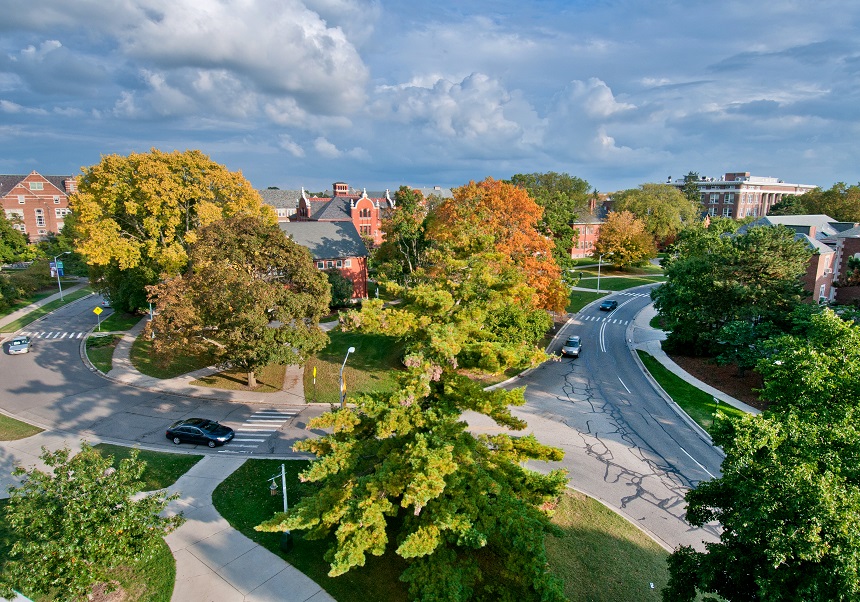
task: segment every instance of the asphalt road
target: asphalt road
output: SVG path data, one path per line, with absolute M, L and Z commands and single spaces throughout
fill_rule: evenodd
M 533 432 L 541 442 L 561 448 L 566 453 L 562 462 L 532 464 L 534 469 L 563 468 L 568 469 L 571 487 L 601 501 L 653 535 L 669 550 L 683 544 L 703 549 L 703 541 L 718 541 L 717 525 L 695 530 L 685 520 L 684 493 L 698 482 L 718 476 L 722 457 L 720 452 L 684 421 L 654 389 L 634 357 L 628 338 L 635 315 L 650 303 L 648 288 L 637 288 L 610 296 L 619 301 L 619 307 L 611 312 L 600 311 L 596 302 L 574 316 L 559 338 L 558 348 L 568 334 L 581 335 L 583 347 L 580 357 L 545 363 L 510 386 L 526 386 L 526 406 L 514 409 L 514 414 L 528 422 L 527 432 Z M 478 416 L 469 416 L 473 430 L 492 432 L 495 426 Z

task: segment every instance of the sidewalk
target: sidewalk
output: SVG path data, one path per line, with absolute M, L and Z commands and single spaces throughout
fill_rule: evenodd
M 0 317 L 0 327 L 5 326 L 23 317 L 33 311 L 51 302 L 60 298 L 59 289 L 58 292 L 36 302 L 30 304 L 5 316 Z M 63 289 L 63 297 L 88 285 L 88 281 L 83 281 Z M 6 335 L 0 335 L 5 338 Z

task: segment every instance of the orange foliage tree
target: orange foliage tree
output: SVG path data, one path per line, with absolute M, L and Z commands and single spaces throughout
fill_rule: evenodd
M 524 276 L 527 284 L 535 291 L 534 305 L 550 311 L 562 312 L 568 299 L 561 281 L 560 270 L 552 255 L 554 242 L 536 229 L 544 211 L 524 189 L 489 177 L 478 183 L 473 182 L 453 190 L 453 197 L 441 204 L 433 214 L 429 226 L 429 237 L 439 247 L 459 256 L 495 252 L 518 268 Z

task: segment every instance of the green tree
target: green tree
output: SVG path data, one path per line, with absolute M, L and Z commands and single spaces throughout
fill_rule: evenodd
M 838 221 L 849 222 L 860 222 L 860 184 L 854 185 L 848 185 L 843 182 L 837 182 L 830 189 L 824 190 L 817 188 L 801 195 L 788 195 L 772 207 L 769 214 L 778 215 L 808 215 L 825 214 Z
M 522 390 L 486 392 L 469 380 L 447 371 L 431 384 L 426 394 L 417 396 L 409 385 L 395 394 L 361 396 L 354 400 L 359 408 L 334 411 L 312 421 L 311 427 L 331 429 L 331 434 L 296 444 L 298 450 L 316 453 L 319 458 L 300 478 L 319 485 L 315 495 L 304 498 L 285 515 L 280 513 L 256 528 L 267 531 L 305 529 L 304 538 L 321 539 L 334 535 L 334 541 L 326 556 L 333 577 L 365 564 L 368 555 L 379 556 L 392 547 L 408 564 L 401 578 L 410 584 L 410 596 L 416 600 L 564 600 L 559 581 L 547 571 L 543 538 L 552 529 L 546 510 L 562 492 L 567 480 L 561 471 L 539 474 L 521 466 L 527 459 L 560 460 L 561 451 L 540 445 L 532 436 L 517 438 L 507 435 L 473 436 L 460 416 L 466 410 L 479 412 L 512 429 L 523 429 L 525 424 L 512 416 L 508 406 L 523 404 Z
M 28 237 L 19 230 L 15 228 L 13 223 L 6 217 L 5 212 L 0 212 L 0 263 L 9 263 L 32 260 L 35 255 L 29 247 L 29 242 Z
M 144 284 L 152 284 L 181 273 L 187 262 L 187 249 L 196 239 L 196 229 L 228 216 L 246 214 L 262 216 L 273 224 L 277 221 L 273 209 L 263 204 L 260 196 L 239 172 L 231 172 L 198 151 L 164 153 L 153 148 L 149 153 L 133 153 L 129 156 L 105 155 L 97 165 L 84 169 L 78 183 L 78 191 L 70 196 L 69 203 L 76 216 L 76 248 L 96 270 L 93 281 L 98 289 L 109 294 L 116 307 L 131 311 L 144 305 L 133 305 L 143 299 L 143 286 L 136 287 L 137 294 L 124 294 L 117 288 L 127 270 L 136 270 L 134 279 Z
M 667 325 L 667 345 L 679 351 L 697 354 L 718 354 L 717 342 L 721 328 L 734 321 L 746 321 L 752 324 L 771 322 L 784 331 L 788 328 L 792 310 L 805 296 L 800 278 L 805 272 L 811 252 L 802 240 L 795 240 L 793 232 L 785 227 L 760 226 L 748 229 L 745 233 L 726 236 L 703 228 L 684 235 L 674 250 L 675 255 L 664 263 L 667 281 L 652 292 L 655 306 Z
M 698 207 L 701 207 L 702 201 L 702 196 L 697 183 L 700 179 L 699 173 L 691 171 L 684 177 L 684 185 L 681 190 L 682 195 Z
M 687 226 L 699 221 L 701 202 L 689 199 L 675 187 L 667 184 L 643 184 L 637 189 L 626 190 L 613 195 L 614 207 L 615 212 L 629 211 L 645 224 L 645 228 L 654 238 L 657 243 L 661 245 L 672 242 L 677 234 Z
M 327 275 L 315 267 L 310 252 L 286 237 L 280 228 L 254 216 L 239 215 L 215 222 L 199 230 L 196 242 L 191 246 L 189 267 L 185 273 L 148 288 L 157 312 L 155 319 L 147 324 L 147 334 L 154 335 L 153 351 L 167 361 L 179 354 L 211 350 L 219 361 L 241 368 L 248 373 L 248 387 L 256 387 L 255 370 L 273 363 L 303 364 L 307 357 L 325 346 L 328 337 L 319 327 L 319 319 L 328 311 L 330 292 Z
M 617 267 L 622 269 L 638 265 L 642 265 L 657 255 L 656 249 L 652 235 L 646 231 L 644 222 L 638 219 L 629 211 L 616 212 L 612 211 L 601 226 L 599 237 L 594 246 L 593 256 L 601 255 Z
M 395 208 L 382 220 L 381 227 L 384 234 L 384 242 L 374 251 L 373 262 L 380 277 L 384 280 L 389 280 L 408 286 L 412 281 L 414 272 L 424 265 L 428 243 L 425 233 L 428 204 L 420 191 L 401 186 L 394 194 Z
M 812 326 L 805 336 L 781 336 L 772 343 L 769 355 L 757 365 L 764 378 L 762 397 L 771 403 L 768 412 L 735 420 L 719 416 L 712 437 L 725 451 L 721 477 L 699 485 L 687 494 L 687 518 L 694 527 L 717 521 L 722 527 L 719 543 L 706 544 L 705 553 L 682 546 L 669 557 L 670 580 L 662 598 L 668 602 L 694 601 L 698 593 L 711 593 L 732 601 L 766 601 L 775 600 L 819 602 L 860 600 L 860 535 L 857 518 L 860 513 L 860 429 L 860 329 L 827 310 L 811 317 Z
M 345 307 L 349 305 L 353 295 L 354 289 L 354 285 L 352 281 L 341 274 L 340 270 L 334 269 L 329 269 L 325 271 L 330 286 L 331 294 L 331 298 L 330 307 L 334 308 Z
M 80 599 L 89 593 L 95 583 L 109 581 L 108 571 L 122 565 L 141 561 L 154 554 L 156 542 L 184 522 L 182 515 L 167 517 L 161 515 L 168 502 L 179 497 L 161 492 L 141 496 L 141 476 L 146 464 L 139 460 L 135 449 L 130 458 L 121 460 L 118 469 L 112 468 L 113 457 L 105 457 L 84 442 L 81 452 L 71 457 L 68 448 L 52 452 L 43 448 L 40 458 L 49 470 L 16 468 L 13 475 L 23 479 L 20 486 L 10 488 L 10 499 L 6 510 L 5 523 L 15 536 L 15 541 L 0 580 L 0 595 L 11 597 L 13 588 L 32 594 L 58 594 L 62 600 Z

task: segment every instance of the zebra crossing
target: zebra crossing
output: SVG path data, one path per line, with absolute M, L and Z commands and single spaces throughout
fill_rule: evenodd
M 54 340 L 69 339 L 79 339 L 83 338 L 87 335 L 87 331 L 74 332 L 64 331 L 22 331 L 20 335 L 28 336 L 32 339 Z
M 616 293 L 620 296 L 641 297 L 650 297 L 650 293 L 644 293 L 622 292 L 618 292 L 620 293 Z
M 596 315 L 582 314 L 578 314 L 578 318 L 584 321 L 601 322 L 605 322 L 611 324 L 627 325 L 631 322 L 629 320 L 625 320 L 610 318 L 604 316 Z
M 225 448 L 221 448 L 218 453 L 251 453 L 288 422 L 299 414 L 300 410 L 261 409 L 250 416 L 244 423 L 234 430 L 235 435 Z

